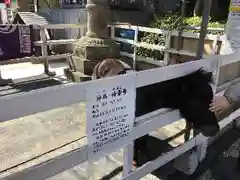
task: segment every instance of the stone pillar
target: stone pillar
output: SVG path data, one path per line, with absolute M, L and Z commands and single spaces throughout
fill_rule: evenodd
M 120 44 L 115 42 L 110 38 L 108 38 L 108 30 L 107 26 L 108 16 L 108 0 L 88 0 L 86 5 L 87 11 L 87 31 L 86 36 L 81 37 L 73 46 L 73 55 L 71 63 L 71 69 L 66 74 L 70 79 L 75 81 L 88 80 L 91 76 L 94 67 L 98 62 L 107 58 L 120 58 Z
M 229 8 L 229 12 L 228 19 L 226 26 L 226 30 L 225 31 L 226 35 L 222 50 L 220 53 L 223 54 L 229 54 L 238 51 L 240 52 L 240 2 L 238 1 L 231 0 Z M 232 80 L 240 77 L 240 61 L 236 63 L 227 65 L 228 66 L 221 67 L 220 73 L 219 84 L 223 84 Z M 236 125 L 239 130 L 240 128 L 240 118 L 238 118 L 237 117 L 235 126 Z
M 240 50 L 240 4 L 238 1 L 234 2 L 235 1 L 231 0 L 229 8 L 229 12 L 228 19 L 226 26 L 226 40 L 223 45 L 224 45 L 224 47 L 221 52 L 223 54 L 227 54 Z
M 229 54 L 240 50 L 240 5 L 239 1 L 235 1 L 233 0 L 230 2 L 228 20 L 225 29 L 225 40 L 222 42 L 220 54 Z M 235 63 L 222 67 L 221 66 L 219 82 L 220 85 L 232 80 L 238 77 L 240 77 L 240 63 Z

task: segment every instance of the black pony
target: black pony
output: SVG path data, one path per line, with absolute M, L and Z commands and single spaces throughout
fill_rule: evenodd
M 192 124 L 194 129 L 197 129 L 201 132 L 206 136 L 213 136 L 220 130 L 217 120 L 214 113 L 209 110 L 209 106 L 213 98 L 213 93 L 212 88 L 210 84 L 212 81 L 212 73 L 204 71 L 203 69 L 200 69 L 187 75 L 170 80 L 146 86 L 137 88 L 136 93 L 136 107 L 135 116 L 138 117 L 156 110 L 162 108 L 167 108 L 178 109 L 183 117 L 187 120 L 187 122 Z M 95 66 L 93 74 L 94 79 L 98 79 L 125 73 L 130 68 L 124 64 L 120 61 L 113 59 L 106 59 Z M 139 151 L 143 152 L 146 145 L 146 135 L 140 138 L 135 141 L 135 160 Z

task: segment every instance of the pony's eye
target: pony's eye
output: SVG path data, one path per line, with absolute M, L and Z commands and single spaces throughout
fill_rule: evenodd
M 105 76 L 109 71 L 109 69 L 107 68 L 102 71 L 102 76 Z

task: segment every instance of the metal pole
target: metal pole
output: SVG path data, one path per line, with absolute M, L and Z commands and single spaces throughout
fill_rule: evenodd
M 200 34 L 198 45 L 198 49 L 196 55 L 196 60 L 198 60 L 202 58 L 204 51 L 204 43 L 205 37 L 207 33 L 208 22 L 209 20 L 210 9 L 212 0 L 204 0 L 204 6 L 202 20 Z

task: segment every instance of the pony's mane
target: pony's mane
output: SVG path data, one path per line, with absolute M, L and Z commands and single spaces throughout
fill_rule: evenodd
M 112 68 L 117 67 L 120 69 L 123 69 L 127 67 L 129 68 L 129 66 L 120 60 L 116 59 L 105 59 L 97 64 L 94 68 L 92 76 L 92 79 L 97 79 L 103 75 L 104 73 L 104 71 L 108 71 Z M 213 81 L 213 77 L 212 72 L 207 71 L 202 68 L 199 69 L 182 77 L 176 79 L 182 79 L 182 78 L 190 84 L 203 83 L 212 83 Z
M 201 68 L 183 77 L 187 78 L 185 79 L 193 80 L 197 82 L 205 82 L 212 83 L 213 81 L 213 76 L 212 72 L 207 71 L 202 68 Z

